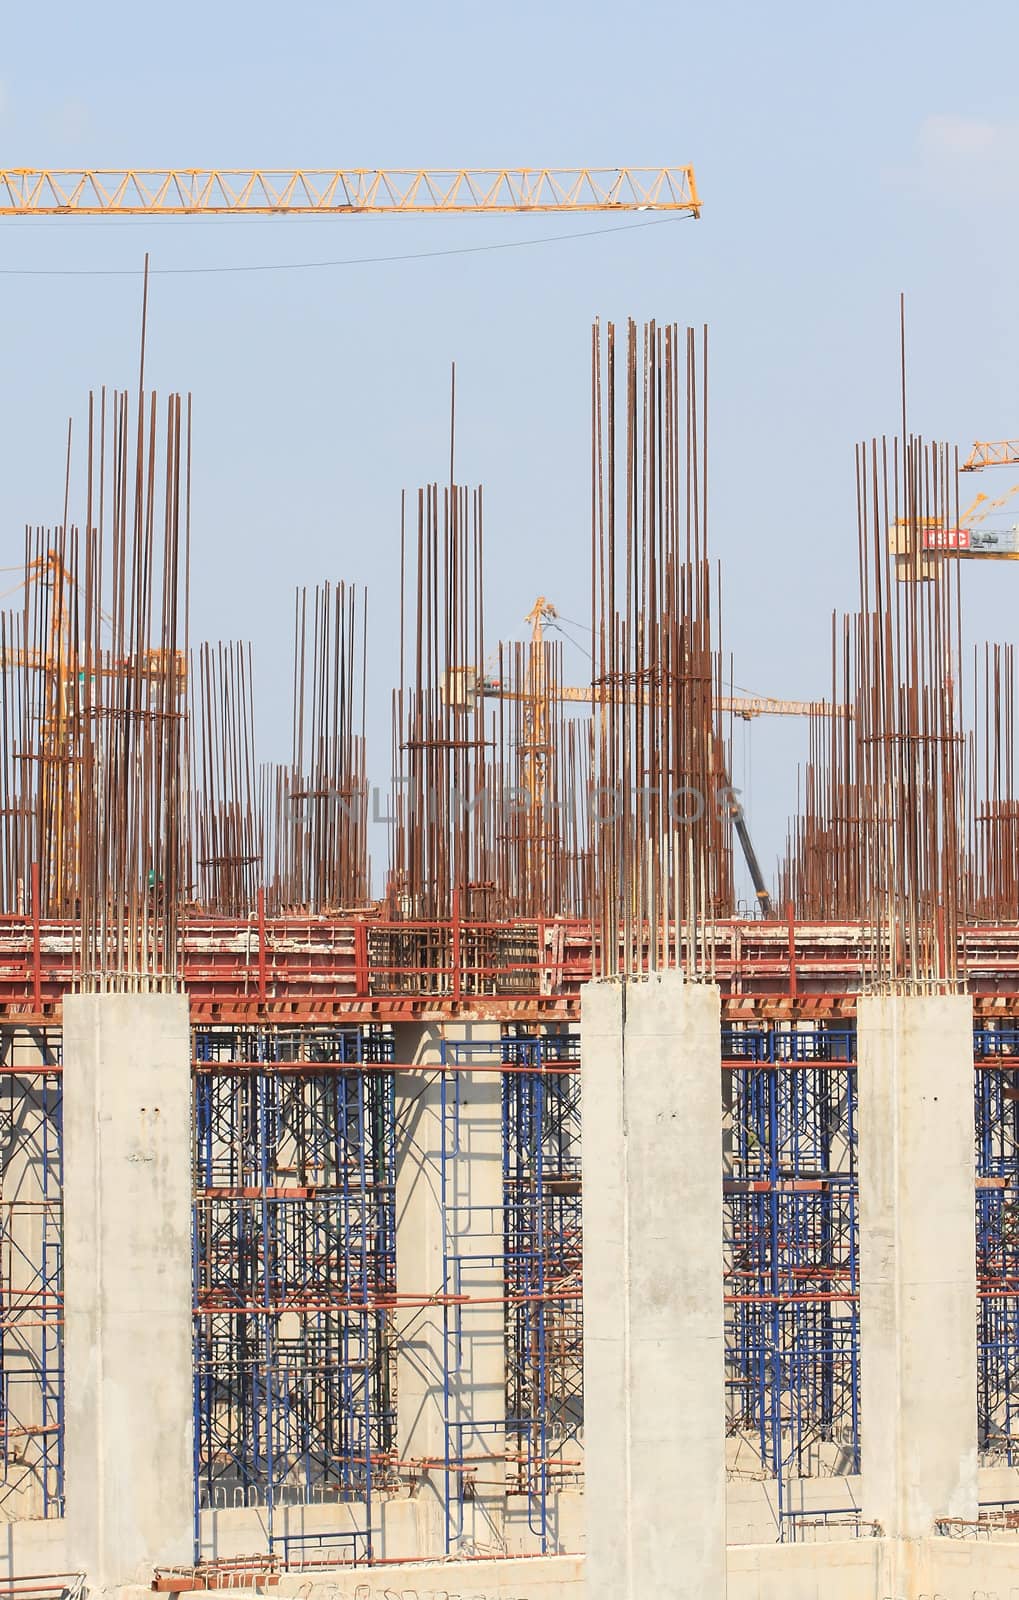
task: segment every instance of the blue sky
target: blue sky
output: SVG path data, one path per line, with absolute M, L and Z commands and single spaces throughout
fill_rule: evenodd
M 1019 434 L 1019 219 L 1018 11 L 1014 4 L 632 4 L 386 5 L 199 6 L 184 0 L 166 13 L 109 2 L 90 7 L 11 10 L 0 43 L 0 147 L 5 165 L 592 165 L 694 163 L 705 204 L 703 219 L 571 240 L 588 219 L 469 218 L 160 223 L 23 222 L 0 227 L 2 316 L 0 566 L 18 559 L 23 523 L 59 519 L 66 417 L 82 417 L 88 387 L 134 381 L 139 283 L 130 276 L 22 276 L 26 270 L 137 269 L 147 248 L 156 268 L 322 261 L 559 236 L 533 248 L 311 271 L 158 277 L 153 286 L 148 373 L 157 387 L 195 394 L 194 636 L 254 638 L 262 758 L 286 757 L 292 585 L 346 577 L 371 590 L 373 771 L 388 765 L 388 693 L 393 674 L 399 493 L 444 473 L 449 362 L 457 360 L 459 475 L 485 484 L 490 638 L 517 636 L 535 594 L 550 595 L 567 618 L 587 615 L 589 328 L 594 315 L 711 325 L 712 548 L 723 564 L 723 643 L 736 654 L 736 681 L 758 692 L 805 698 L 825 691 L 830 610 L 853 604 L 855 584 L 854 440 L 896 427 L 898 292 L 908 295 L 911 424 L 919 431 L 961 443 Z M 736 765 L 762 858 L 773 863 L 795 795 L 806 730 L 774 722 L 737 735 Z M 1019 570 L 964 573 L 970 636 L 1014 638 Z

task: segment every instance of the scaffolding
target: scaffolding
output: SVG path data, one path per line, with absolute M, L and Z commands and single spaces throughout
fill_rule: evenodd
M 1019 1028 L 976 1029 L 975 1034 L 976 1242 L 977 1258 L 978 1375 L 977 1386 L 978 1442 L 982 1465 L 1019 1465 Z
M 795 1538 L 797 1514 L 789 1500 L 791 1478 L 857 1473 L 860 1460 L 858 1212 L 855 1035 L 845 1030 L 725 1030 L 722 1045 L 726 1120 L 724 1181 L 728 1434 L 749 1443 L 762 1472 L 776 1480 L 780 1538 Z
M 442 1471 L 446 1554 L 477 1545 L 479 1527 L 494 1550 L 502 1539 L 501 1527 L 486 1523 L 486 1504 L 503 1500 L 506 1485 L 505 1374 L 496 1385 L 494 1362 L 486 1361 L 485 1382 L 479 1369 L 486 1350 L 491 1357 L 495 1319 L 503 1327 L 508 1301 L 505 1282 L 502 1203 L 479 1189 L 471 1167 L 480 1159 L 475 1137 L 481 1130 L 472 1121 L 469 1092 L 464 1087 L 470 1076 L 484 1072 L 500 1073 L 501 1047 L 498 1038 L 441 1041 L 439 1066 L 439 1193 L 441 1209 L 441 1284 L 436 1298 L 441 1305 L 441 1363 L 443 1450 Z M 487 1416 L 480 1396 L 486 1393 L 495 1410 Z M 465 1514 L 468 1502 L 473 1503 L 472 1533 Z
M 63 1516 L 64 1432 L 62 1221 L 63 1164 L 60 1041 L 57 1030 L 4 1031 L 0 1035 L 0 1328 L 0 1438 L 3 1454 L 0 1482 L 0 1514 L 6 1519 Z
M 487 1040 L 443 1041 L 441 1059 L 443 1274 L 442 1286 L 446 1549 L 453 1552 L 465 1536 L 464 1503 L 474 1496 L 478 1463 L 499 1456 L 496 1468 L 509 1496 L 524 1500 L 528 1527 L 543 1553 L 558 1548 L 554 1494 L 580 1482 L 583 1399 L 579 1037 L 563 1032 L 540 1035 L 523 1027 L 515 1035 Z M 465 1071 L 497 1071 L 501 1078 L 501 1202 L 493 1218 L 491 1205 L 465 1198 L 456 1165 L 465 1153 L 462 1080 Z M 471 1292 L 486 1275 L 498 1282 L 505 1349 L 505 1400 L 497 1416 L 463 1415 L 458 1397 L 459 1379 L 472 1342 L 484 1340 L 491 1311 L 491 1296 Z
M 378 1496 L 399 1490 L 390 1312 L 397 1302 L 393 1037 L 387 1028 L 201 1028 L 195 1031 L 195 1510 L 247 1504 L 264 1508 L 273 1545 L 286 1558 L 281 1507 L 322 1500 L 344 1507 L 329 1545 L 346 1544 L 354 1561 L 371 1561 Z M 556 1492 L 582 1482 L 583 1381 L 579 1037 L 513 1023 L 493 1040 L 443 1047 L 444 1356 L 447 1530 L 454 1549 L 469 1488 L 464 1432 L 499 1434 L 509 1496 L 524 1500 L 529 1528 L 542 1550 L 556 1549 Z M 858 1213 L 855 1036 L 850 1030 L 725 1028 L 723 1034 L 726 1345 L 729 1432 L 776 1488 L 782 1538 L 796 1537 L 792 1479 L 860 1470 Z M 4 1455 L 0 1500 L 7 1515 L 61 1516 L 63 1509 L 62 1176 L 60 1040 L 58 1030 L 7 1029 L 0 1040 L 0 1145 L 2 1149 L 0 1401 Z M 979 1436 L 982 1464 L 1019 1466 L 1019 1028 L 1001 1026 L 974 1032 Z M 486 1068 L 500 1076 L 503 1210 L 491 1240 L 468 1246 L 454 1225 L 463 1068 Z M 472 1254 L 504 1277 L 506 1416 L 458 1418 L 453 1395 L 474 1308 L 463 1290 Z
M 510 1492 L 526 1497 L 529 1530 L 538 1537 L 542 1552 L 555 1547 L 550 1498 L 556 1491 L 582 1482 L 581 1439 L 583 1424 L 582 1222 L 579 1037 L 562 1032 L 536 1036 L 531 1032 L 503 1040 L 503 1061 L 516 1070 L 503 1073 L 503 1155 L 507 1305 L 507 1436 L 511 1462 Z
M 354 1562 L 373 1559 L 373 1499 L 386 1481 L 393 1450 L 395 1407 L 386 1305 L 395 1291 L 395 1174 L 392 1036 L 380 1029 L 252 1029 L 197 1030 L 194 1036 L 195 1132 L 194 1274 L 196 1299 L 194 1380 L 196 1543 L 201 1509 L 237 1503 L 265 1507 L 270 1549 L 286 1550 L 295 1537 L 281 1529 L 276 1513 L 286 1504 L 326 1501 L 347 1506 L 330 1546 L 344 1548 Z

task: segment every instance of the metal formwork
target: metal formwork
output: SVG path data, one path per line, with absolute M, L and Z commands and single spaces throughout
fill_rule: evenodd
M 394 1114 L 391 1037 L 378 1030 L 267 1030 L 195 1032 L 195 1508 L 241 1503 L 265 1506 L 270 1542 L 286 1541 L 274 1519 L 280 1505 L 313 1499 L 357 1504 L 360 1529 L 345 1521 L 334 1543 L 347 1541 L 355 1560 L 372 1559 L 372 1501 L 387 1469 L 395 1423 L 389 1340 L 383 1302 L 395 1292 Z
M 781 1533 L 792 1516 L 784 1489 L 789 1477 L 859 1471 L 859 1302 L 855 1036 L 847 1031 L 723 1030 L 723 1074 L 728 1099 L 724 1183 L 728 1432 L 751 1442 L 761 1469 L 777 1480 Z

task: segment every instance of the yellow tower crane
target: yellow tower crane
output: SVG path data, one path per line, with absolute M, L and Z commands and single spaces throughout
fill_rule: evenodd
M 336 215 L 562 213 L 645 211 L 684 213 L 697 217 L 701 207 L 692 166 L 683 165 L 648 168 L 338 169 L 0 169 L 0 217 L 45 216 Z
M 544 627 L 559 617 L 556 607 L 544 596 L 539 596 L 525 619 L 532 629 L 523 690 L 515 691 L 506 688 L 500 680 L 475 669 L 461 669 L 461 683 L 446 686 L 446 691 L 468 701 L 486 698 L 520 701 L 523 705 L 522 734 L 519 749 L 521 786 L 529 797 L 529 811 L 532 825 L 527 837 L 538 838 L 547 800 L 548 760 L 552 750 L 549 711 L 550 694 L 560 701 L 593 705 L 606 697 L 591 685 L 550 688 L 544 646 Z M 824 701 L 798 701 L 746 695 L 722 695 L 717 701 L 718 708 L 748 720 L 764 715 L 801 716 L 853 716 L 853 708 Z M 771 916 L 771 901 L 749 833 L 743 809 L 730 793 L 730 813 L 763 915 Z
M 889 526 L 889 548 L 895 559 L 896 576 L 900 582 L 927 581 L 933 576 L 937 556 L 961 559 L 1019 560 L 1019 526 L 1001 530 L 985 530 L 979 525 L 990 515 L 1006 505 L 1019 490 L 1019 482 L 993 500 L 981 491 L 960 516 L 958 527 L 946 527 L 942 518 L 921 519 L 916 523 L 900 519 Z M 914 553 L 917 537 L 922 542 L 918 560 Z
M 960 471 L 976 471 L 988 466 L 1000 465 L 1011 466 L 1019 465 L 1019 439 L 994 442 L 975 442 L 968 458 L 961 466 Z

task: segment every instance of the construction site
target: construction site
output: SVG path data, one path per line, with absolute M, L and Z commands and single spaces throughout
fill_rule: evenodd
M 590 644 L 589 672 L 576 682 L 555 627 L 558 596 L 538 597 L 516 640 L 490 636 L 483 491 L 459 442 L 456 382 L 449 391 L 449 450 L 426 485 L 392 483 L 391 591 L 368 597 L 338 564 L 278 602 L 292 641 L 291 746 L 272 752 L 259 736 L 258 639 L 197 639 L 191 627 L 193 401 L 153 387 L 148 275 L 124 315 L 140 325 L 134 385 L 59 399 L 52 443 L 67 456 L 8 559 L 21 562 L 0 621 L 0 1600 L 62 1600 L 92 1591 L 278 1594 L 309 1600 L 901 1600 L 1019 1595 L 1019 845 L 1015 657 L 1008 639 L 964 646 L 963 605 L 971 565 L 1019 559 L 1009 508 L 1019 442 L 944 442 L 912 432 L 904 311 L 899 324 L 900 427 L 844 446 L 855 463 L 856 594 L 833 594 L 828 696 L 797 702 L 736 693 L 722 639 L 724 578 L 712 552 L 708 330 L 671 321 L 595 321 L 589 359 L 590 541 L 572 551 Z M 604 171 L 191 173 L 0 172 L 0 216 L 398 212 L 701 212 L 692 167 Z M 764 873 L 732 773 L 734 729 L 770 717 L 800 718 L 810 743 L 778 873 Z M 368 639 L 381 614 L 389 631 L 391 723 L 368 717 Z

